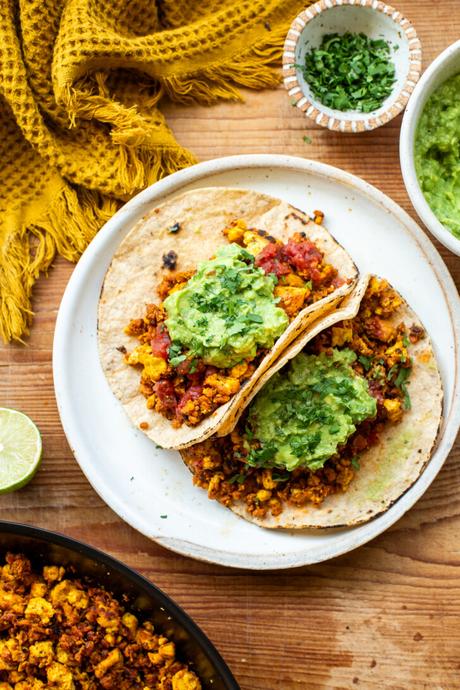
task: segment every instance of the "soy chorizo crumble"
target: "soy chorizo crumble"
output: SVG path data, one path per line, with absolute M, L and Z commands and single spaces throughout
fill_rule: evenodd
M 279 516 L 285 506 L 319 505 L 331 494 L 347 490 L 360 466 L 360 455 L 367 449 L 377 444 L 385 425 L 398 423 L 411 404 L 406 384 L 412 370 L 412 362 L 409 352 L 410 346 L 424 337 L 423 328 L 414 325 L 408 331 L 403 323 L 395 324 L 395 317 L 403 301 L 386 281 L 372 277 L 356 318 L 336 324 L 322 332 L 311 341 L 304 350 L 310 354 L 329 353 L 334 348 L 350 348 L 358 357 L 353 365 L 356 372 L 367 379 L 370 393 L 377 399 L 377 414 L 375 418 L 364 421 L 336 454 L 327 461 L 322 469 L 315 471 L 300 467 L 291 472 L 278 469 L 249 465 L 248 458 L 251 449 L 259 449 L 261 445 L 246 432 L 246 415 L 242 418 L 236 428 L 230 435 L 220 438 L 210 438 L 181 452 L 192 474 L 194 483 L 207 490 L 209 497 L 229 506 L 238 501 L 244 501 L 247 511 L 255 517 L 262 519 L 268 515 Z
M 176 659 L 175 643 L 156 630 L 150 622 L 141 622 L 105 589 L 88 584 L 56 565 L 45 566 L 40 574 L 33 571 L 30 560 L 23 555 L 7 553 L 5 564 L 0 569 L 0 690 L 201 690 L 201 684 L 196 674 L 184 663 Z

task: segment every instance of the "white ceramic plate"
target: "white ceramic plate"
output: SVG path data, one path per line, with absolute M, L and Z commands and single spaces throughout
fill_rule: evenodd
M 118 515 L 142 533 L 166 547 L 188 556 L 230 566 L 260 569 L 288 568 L 322 561 L 349 551 L 377 536 L 401 517 L 427 489 L 443 464 L 454 441 L 460 421 L 458 358 L 459 354 L 460 302 L 454 283 L 437 251 L 413 220 L 390 199 L 360 179 L 330 166 L 294 157 L 270 155 L 251 155 L 230 157 L 202 163 L 179 172 L 153 185 L 126 204 L 101 230 L 76 266 L 63 297 L 56 325 L 53 364 L 56 397 L 65 433 L 80 465 L 95 490 Z M 129 421 L 105 380 L 98 358 L 96 327 L 97 303 L 104 275 L 118 244 L 141 215 L 165 198 L 191 188 L 215 185 L 236 186 L 265 192 L 284 199 L 309 212 L 319 208 L 325 212 L 325 225 L 352 255 L 362 271 L 371 271 L 388 278 L 418 313 L 434 341 L 445 389 L 443 434 L 430 463 L 418 481 L 387 512 L 367 524 L 353 528 L 322 531 L 269 531 L 248 523 L 214 501 L 210 501 L 204 491 L 192 485 L 191 476 L 176 453 L 159 449 Z

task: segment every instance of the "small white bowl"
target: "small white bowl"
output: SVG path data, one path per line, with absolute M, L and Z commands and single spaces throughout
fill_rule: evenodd
M 373 129 L 386 123 L 403 110 L 421 73 L 421 46 L 415 30 L 408 20 L 398 11 L 378 0 L 320 0 L 300 13 L 293 22 L 287 35 L 284 47 L 283 60 L 283 71 L 284 83 L 290 97 L 297 107 L 318 124 L 335 131 L 355 133 Z M 373 39 L 382 38 L 390 44 L 392 59 L 395 65 L 396 79 L 391 93 L 385 100 L 380 108 L 369 113 L 363 113 L 356 111 L 341 111 L 329 108 L 320 102 L 312 93 L 300 70 L 294 65 L 304 64 L 307 51 L 319 47 L 325 34 L 346 32 L 357 33 L 361 32 Z
M 415 168 L 414 155 L 414 143 L 416 130 L 420 116 L 428 99 L 439 86 L 450 77 L 460 72 L 460 39 L 446 49 L 435 59 L 424 73 L 413 93 L 403 119 L 400 135 L 400 163 L 403 177 L 407 192 L 418 215 L 429 230 L 440 242 L 454 253 L 460 256 L 460 239 L 456 238 L 436 217 L 425 198 L 418 182 Z

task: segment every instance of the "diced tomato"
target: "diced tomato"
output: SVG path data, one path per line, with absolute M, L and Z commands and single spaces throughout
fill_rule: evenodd
M 175 412 L 177 405 L 177 401 L 172 381 L 167 379 L 158 381 L 154 386 L 154 393 L 157 395 L 160 402 L 165 411 L 170 411 Z
M 181 362 L 175 367 L 176 371 L 179 375 L 186 376 L 193 380 L 204 371 L 205 367 L 206 366 L 202 360 L 190 358 Z
M 171 344 L 171 340 L 167 329 L 165 325 L 161 324 L 156 327 L 155 335 L 151 341 L 152 354 L 155 356 L 160 357 L 166 360 L 168 359 L 169 348 Z
M 332 283 L 331 283 L 334 288 L 337 288 L 345 284 L 346 280 L 339 276 L 336 276 L 332 281 Z
M 316 269 L 321 263 L 323 259 L 322 253 L 317 248 L 314 244 L 307 240 L 299 242 L 290 239 L 283 249 L 283 254 L 292 266 L 303 273 L 311 272 L 311 269 Z
M 177 406 L 177 412 L 180 412 L 188 401 L 197 399 L 202 393 L 203 387 L 202 385 L 191 385 L 185 392 L 182 396 Z
M 260 253 L 256 256 L 255 263 L 256 266 L 262 268 L 265 273 L 267 274 L 274 273 L 278 278 L 291 272 L 289 265 L 283 256 L 283 252 L 284 246 L 280 244 L 271 243 L 266 245 Z
M 369 393 L 376 399 L 377 403 L 377 409 L 378 413 L 382 411 L 384 407 L 383 405 L 384 397 L 382 387 L 380 382 L 376 379 L 372 379 L 368 381 L 369 389 Z

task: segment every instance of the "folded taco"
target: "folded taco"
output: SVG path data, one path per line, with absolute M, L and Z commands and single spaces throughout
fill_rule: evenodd
M 441 419 L 442 385 L 431 343 L 419 319 L 387 281 L 374 276 L 360 281 L 357 290 L 338 311 L 321 320 L 289 347 L 274 367 L 259 379 L 252 392 L 253 398 L 230 433 L 221 437 L 215 436 L 182 451 L 183 459 L 193 474 L 194 483 L 207 490 L 210 498 L 216 499 L 243 517 L 259 525 L 272 528 L 333 527 L 363 523 L 387 509 L 415 482 L 429 459 L 435 443 Z
M 358 272 L 350 257 L 321 224 L 322 214 L 316 211 L 313 219 L 283 201 L 252 191 L 222 188 L 209 188 L 190 191 L 167 201 L 142 218 L 120 245 L 107 272 L 99 304 L 98 333 L 101 362 L 109 383 L 134 423 L 159 445 L 166 448 L 180 448 L 207 437 L 218 430 L 235 411 L 241 409 L 254 384 L 268 369 L 290 343 L 307 329 L 312 321 L 327 314 L 354 288 Z

